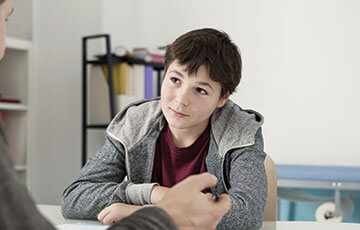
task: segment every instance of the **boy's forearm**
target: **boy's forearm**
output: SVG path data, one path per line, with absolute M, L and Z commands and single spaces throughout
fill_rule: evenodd
M 85 166 L 81 169 L 79 178 L 66 188 L 63 194 L 62 201 L 62 213 L 65 218 L 95 219 L 98 213 L 109 204 L 117 202 L 126 203 L 126 195 L 125 190 L 130 182 L 122 180 L 126 175 L 124 164 L 124 157 L 122 152 L 121 146 L 115 146 L 115 142 L 108 137 L 107 136 L 105 143 L 95 156 L 89 159 Z
M 125 196 L 125 189 L 128 183 L 129 182 L 117 183 L 101 183 L 79 182 L 79 184 L 76 183 L 69 186 L 65 191 L 62 198 L 62 202 L 61 206 L 62 210 L 62 214 L 65 218 L 76 219 L 96 219 L 99 212 L 109 204 L 119 202 L 126 203 Z

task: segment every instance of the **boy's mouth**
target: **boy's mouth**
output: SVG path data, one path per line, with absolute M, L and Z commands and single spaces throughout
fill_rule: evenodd
M 189 116 L 178 111 L 176 111 L 176 110 L 169 107 L 170 110 L 174 116 L 179 117 L 184 117 Z

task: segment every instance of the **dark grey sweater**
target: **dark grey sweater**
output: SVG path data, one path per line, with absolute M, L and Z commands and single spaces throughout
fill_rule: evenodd
M 7 149 L 6 144 L 2 135 L 0 135 L 0 230 L 56 230 L 37 210 L 25 187 L 20 183 L 13 168 Z M 146 207 L 136 212 L 132 215 L 123 219 L 109 229 L 118 230 L 143 229 L 148 229 L 153 230 L 158 229 L 162 230 L 173 229 L 177 229 L 177 227 L 169 215 L 162 209 L 155 207 Z

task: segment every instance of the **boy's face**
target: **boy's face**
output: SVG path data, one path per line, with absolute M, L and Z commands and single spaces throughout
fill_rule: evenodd
M 206 70 L 205 66 L 201 65 L 197 72 L 190 75 L 185 71 L 186 67 L 179 65 L 177 61 L 170 64 L 164 77 L 161 90 L 161 107 L 164 115 L 169 125 L 171 130 L 175 129 L 190 130 L 202 130 L 206 128 L 210 117 L 217 107 L 222 107 L 226 102 L 228 100 L 229 94 L 222 98 L 220 98 L 221 92 L 221 85 L 211 79 Z
M 5 45 L 6 31 L 6 18 L 11 15 L 13 11 L 12 4 L 12 0 L 7 0 L 1 4 L 0 7 L 0 61 L 3 57 L 5 52 L 6 43 Z

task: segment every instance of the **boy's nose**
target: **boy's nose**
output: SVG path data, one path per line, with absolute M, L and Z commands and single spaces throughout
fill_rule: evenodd
M 187 89 L 182 89 L 184 90 L 180 90 L 177 95 L 177 102 L 182 105 L 187 106 L 190 104 L 189 93 Z

